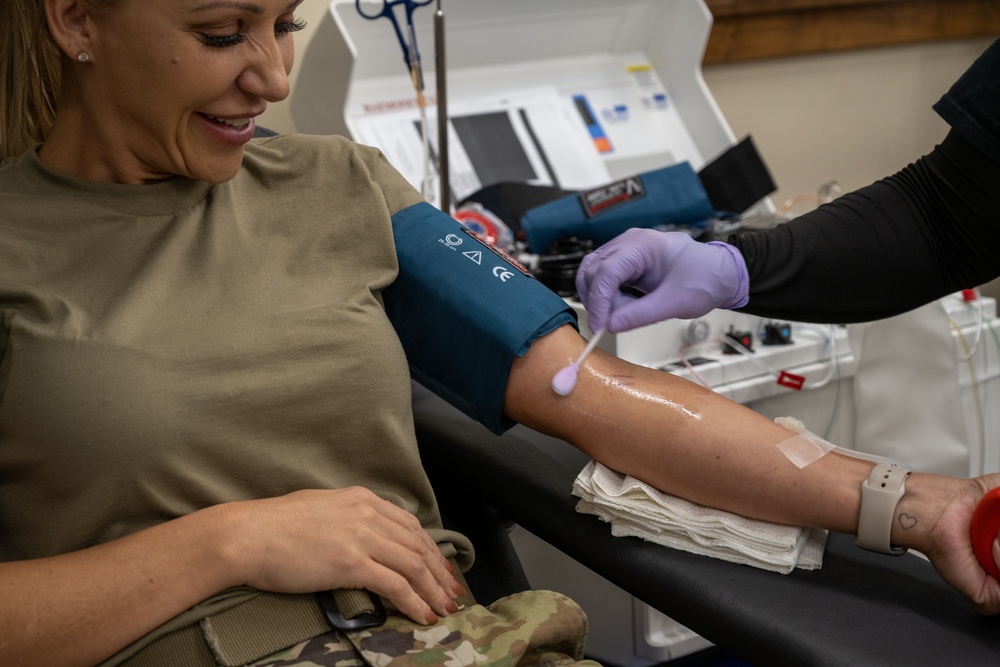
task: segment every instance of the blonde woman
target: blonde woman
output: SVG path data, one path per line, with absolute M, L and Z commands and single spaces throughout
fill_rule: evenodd
M 408 660 L 429 664 L 487 648 L 476 628 L 493 628 L 506 639 L 490 641 L 503 658 L 579 662 L 585 622 L 577 606 L 558 595 L 528 592 L 491 608 L 457 605 L 464 592 L 455 575 L 472 560 L 467 539 L 443 529 L 417 454 L 410 410 L 410 372 L 499 433 L 515 421 L 564 438 L 608 465 L 694 501 L 763 519 L 855 533 L 871 463 L 831 454 L 800 471 L 774 446 L 792 434 L 754 413 L 682 380 L 596 352 L 587 358 L 574 393 L 562 398 L 549 389 L 552 374 L 578 357 L 584 346 L 562 301 L 510 265 L 506 280 L 492 282 L 453 260 L 458 243 L 478 243 L 425 203 L 375 151 L 336 137 L 281 136 L 251 141 L 255 116 L 287 94 L 298 3 L 285 0 L 6 0 L 0 22 L 4 86 L 0 180 L 0 633 L 0 663 L 5 665 L 330 664 Z M 984 613 L 1000 612 L 1000 586 L 978 566 L 967 539 L 971 509 L 1000 476 L 963 481 L 913 472 L 895 509 L 917 522 L 893 528 L 885 542 L 926 552 L 944 577 Z M 314 593 L 330 590 L 369 590 L 389 608 L 380 626 L 341 629 L 317 607 Z M 457 278 L 437 303 L 417 267 L 453 269 Z M 458 345 L 484 331 L 482 350 L 453 364 Z

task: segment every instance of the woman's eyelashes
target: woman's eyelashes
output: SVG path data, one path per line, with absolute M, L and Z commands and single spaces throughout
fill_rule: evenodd
M 231 34 L 221 35 L 206 33 L 200 33 L 201 40 L 208 46 L 213 47 L 227 47 L 234 46 L 241 43 L 246 40 L 246 35 L 241 32 Z M 306 22 L 302 19 L 296 19 L 292 21 L 280 22 L 276 24 L 274 30 L 276 37 L 282 37 L 288 34 L 302 30 L 306 27 Z

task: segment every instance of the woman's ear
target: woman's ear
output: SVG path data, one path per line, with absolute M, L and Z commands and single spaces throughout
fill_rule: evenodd
M 58 46 L 68 57 L 82 61 L 89 60 L 93 55 L 93 49 L 91 29 L 93 25 L 89 18 L 88 9 L 82 0 L 45 0 L 46 17 L 50 33 L 53 39 Z

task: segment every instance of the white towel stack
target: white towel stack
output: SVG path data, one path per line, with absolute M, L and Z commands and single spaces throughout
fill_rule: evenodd
M 573 492 L 580 500 L 576 508 L 578 512 L 592 514 L 611 524 L 613 535 L 638 537 L 665 546 L 786 574 L 797 567 L 808 570 L 821 568 L 827 531 L 777 524 L 748 518 L 720 510 L 705 507 L 659 491 L 640 481 L 617 472 L 595 461 L 591 461 L 574 481 Z

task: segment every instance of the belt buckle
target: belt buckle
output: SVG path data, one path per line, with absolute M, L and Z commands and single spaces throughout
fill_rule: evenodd
M 351 618 L 344 617 L 331 590 L 327 590 L 316 593 L 320 605 L 328 621 L 333 628 L 342 631 L 350 631 L 382 626 L 386 621 L 387 616 L 384 606 L 378 596 L 368 593 L 375 610 L 369 613 L 363 612 Z

